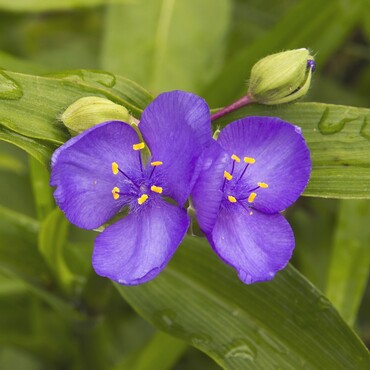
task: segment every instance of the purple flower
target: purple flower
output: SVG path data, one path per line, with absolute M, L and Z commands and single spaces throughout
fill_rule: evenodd
M 311 169 L 311 163 L 309 151 L 299 128 L 279 119 L 270 117 L 250 117 L 233 122 L 221 131 L 217 142 L 213 142 L 203 159 L 203 168 L 193 189 L 192 197 L 199 224 L 214 250 L 220 258 L 237 270 L 239 278 L 245 283 L 250 284 L 256 282 L 271 280 L 277 272 L 286 266 L 294 248 L 294 236 L 289 224 L 279 212 L 290 206 L 302 193 L 308 182 Z
M 210 111 L 204 100 L 192 94 L 180 91 L 175 91 L 159 95 L 143 112 L 139 128 L 144 141 L 140 139 L 136 131 L 126 123 L 115 121 L 106 122 L 96 126 L 69 140 L 55 152 L 52 158 L 52 171 L 50 184 L 57 187 L 54 194 L 57 204 L 65 213 L 70 222 L 84 229 L 95 229 L 108 221 L 116 214 L 124 209 L 128 209 L 128 215 L 106 228 L 96 239 L 93 256 L 93 267 L 98 274 L 126 285 L 133 285 L 143 283 L 155 277 L 165 267 L 183 238 L 189 226 L 189 218 L 183 207 L 189 195 L 199 172 L 197 164 L 204 147 L 211 142 Z M 167 198 L 172 198 L 178 205 L 169 203 Z M 145 159 L 146 147 L 150 150 Z

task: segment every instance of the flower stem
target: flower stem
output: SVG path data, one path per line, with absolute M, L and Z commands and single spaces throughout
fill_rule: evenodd
M 223 108 L 211 116 L 211 121 L 214 121 L 242 107 L 255 102 L 253 98 L 248 94 L 247 94 L 230 105 L 226 107 Z

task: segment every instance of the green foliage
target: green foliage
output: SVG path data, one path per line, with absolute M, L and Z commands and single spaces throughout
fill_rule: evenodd
M 328 273 L 326 293 L 328 297 L 338 309 L 342 316 L 350 325 L 354 324 L 358 309 L 365 289 L 369 274 L 370 256 L 370 249 L 368 244 L 370 239 L 370 231 L 368 227 L 370 223 L 370 203 L 365 201 L 341 201 L 339 209 L 339 216 L 334 239 L 334 243 L 330 261 L 330 265 Z
M 65 218 L 62 212 L 57 208 L 50 213 L 41 226 L 39 236 L 38 245 L 40 253 L 45 259 L 50 268 L 56 275 L 56 277 L 61 286 L 66 290 L 71 290 L 74 278 L 73 275 L 66 264 L 64 256 L 64 251 L 67 240 L 69 223 Z
M 162 332 L 158 331 L 144 347 L 127 358 L 123 362 L 116 365 L 112 370 L 150 370 L 154 369 L 169 370 L 173 367 L 187 348 L 188 347 L 186 343 Z
M 15 0 L 10 2 L 5 0 L 0 0 L 0 8 L 8 11 L 21 12 L 27 11 L 32 12 L 49 11 L 74 9 L 78 8 L 99 6 L 107 4 L 123 3 L 128 0 L 65 0 L 61 1 L 35 0 Z
M 49 171 L 41 164 L 36 160 L 30 156 L 29 163 L 30 173 L 34 199 L 36 204 L 36 211 L 39 221 L 43 221 L 49 213 L 53 210 L 54 206 L 54 202 L 52 196 L 52 190 L 49 184 Z
M 370 124 L 368 89 L 370 82 L 369 48 L 370 36 L 368 1 L 270 0 L 73 0 L 63 1 L 27 0 L 0 1 L 0 368 L 29 370 L 40 369 L 102 370 L 141 369 L 247 369 L 366 369 L 370 367 L 368 353 L 352 327 L 366 344 L 370 343 L 370 295 L 365 292 L 369 268 Z M 271 282 L 248 286 L 241 284 L 233 270 L 221 263 L 203 238 L 188 236 L 165 271 L 150 283 L 136 287 L 113 286 L 110 281 L 96 276 L 90 265 L 94 233 L 79 230 L 69 224 L 54 204 L 48 169 L 53 151 L 71 137 L 59 118 L 69 106 L 81 97 L 92 96 L 107 99 L 126 108 L 137 119 L 153 98 L 141 85 L 156 94 L 164 90 L 183 89 L 201 94 L 213 108 L 223 106 L 245 93 L 251 66 L 263 57 L 286 49 L 308 47 L 318 64 L 307 99 L 324 103 L 299 103 L 274 107 L 251 105 L 214 122 L 214 130 L 246 115 L 277 116 L 301 127 L 310 148 L 313 164 L 312 176 L 303 198 L 286 212 L 296 235 L 296 249 L 292 263 Z
M 243 83 L 254 63 L 273 51 L 279 51 L 283 49 L 294 49 L 302 47 L 307 47 L 318 52 L 316 59 L 319 66 L 324 64 L 340 44 L 349 34 L 362 15 L 362 11 L 366 9 L 366 1 L 359 1 L 343 2 L 335 0 L 329 0 L 324 3 L 319 0 L 301 0 L 289 9 L 273 28 L 237 52 L 233 58 L 227 62 L 221 74 L 205 89 L 204 93 L 211 105 L 221 105 L 234 99 L 243 93 L 246 89 Z
M 189 90 L 197 92 L 219 72 L 221 59 L 223 55 L 225 34 L 230 20 L 231 5 L 229 0 L 139 0 L 126 5 L 109 7 L 106 17 L 106 30 L 104 35 L 101 61 L 103 68 L 126 76 L 138 82 L 152 91 L 157 92 L 175 89 Z M 117 50 L 121 50 L 124 58 L 116 58 Z M 147 35 L 154 35 L 150 39 Z
M 270 283 L 247 286 L 236 279 L 234 271 L 224 265 L 213 253 L 205 240 L 193 237 L 185 240 L 173 260 L 162 274 L 153 281 L 138 287 L 125 287 L 116 285 L 117 289 L 136 309 L 142 315 L 159 328 L 184 340 L 207 353 L 225 369 L 296 369 L 305 367 L 311 369 L 364 369 L 369 360 L 365 349 L 339 316 L 326 298 L 320 293 L 292 267 L 287 268 Z

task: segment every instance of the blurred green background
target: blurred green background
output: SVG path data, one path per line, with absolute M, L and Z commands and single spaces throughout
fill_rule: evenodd
M 213 109 L 228 104 L 243 94 L 251 67 L 259 59 L 266 55 L 288 49 L 306 47 L 315 55 L 317 64 L 311 89 L 305 100 L 363 107 L 370 107 L 370 3 L 366 0 L 263 0 L 129 0 L 123 1 L 73 0 L 0 0 L 0 68 L 25 73 L 40 75 L 56 71 L 82 68 L 104 70 L 132 79 L 155 95 L 162 91 L 180 89 L 191 91 L 204 97 Z M 218 365 L 201 352 L 184 344 L 173 344 L 166 335 L 156 333 L 154 328 L 134 312 L 108 281 L 96 277 L 89 266 L 94 232 L 83 232 L 63 223 L 61 215 L 55 211 L 50 220 L 49 228 L 59 217 L 60 234 L 69 232 L 68 243 L 65 250 L 65 260 L 75 279 L 76 288 L 73 294 L 60 293 L 74 308 L 55 301 L 55 296 L 36 287 L 41 284 L 53 292 L 52 274 L 40 253 L 37 258 L 29 251 L 37 244 L 47 243 L 37 221 L 46 218 L 42 213 L 43 202 L 50 202 L 46 170 L 16 147 L 0 141 L 0 369 L 25 370 L 32 369 L 177 369 L 219 369 Z M 370 345 L 370 289 L 367 285 L 370 213 L 368 201 L 306 198 L 300 199 L 287 213 L 296 235 L 297 245 L 293 261 L 295 266 L 314 284 L 328 296 L 364 341 Z M 337 296 L 342 261 L 347 258 L 347 252 L 359 255 L 343 274 L 348 278 L 355 278 L 345 288 L 346 294 Z M 168 345 L 166 355 L 155 365 L 155 341 Z M 135 357 L 142 350 L 153 363 L 137 365 Z M 35 199 L 38 185 L 46 195 Z M 12 217 L 19 218 L 19 229 L 11 221 Z M 27 282 L 36 272 L 39 280 Z M 343 243 L 349 248 L 341 255 Z

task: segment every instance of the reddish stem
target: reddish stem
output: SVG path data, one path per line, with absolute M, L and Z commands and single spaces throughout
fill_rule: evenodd
M 249 95 L 245 95 L 230 105 L 218 111 L 214 114 L 211 117 L 211 121 L 214 121 L 240 108 L 249 104 L 254 103 L 254 102 L 253 98 Z

